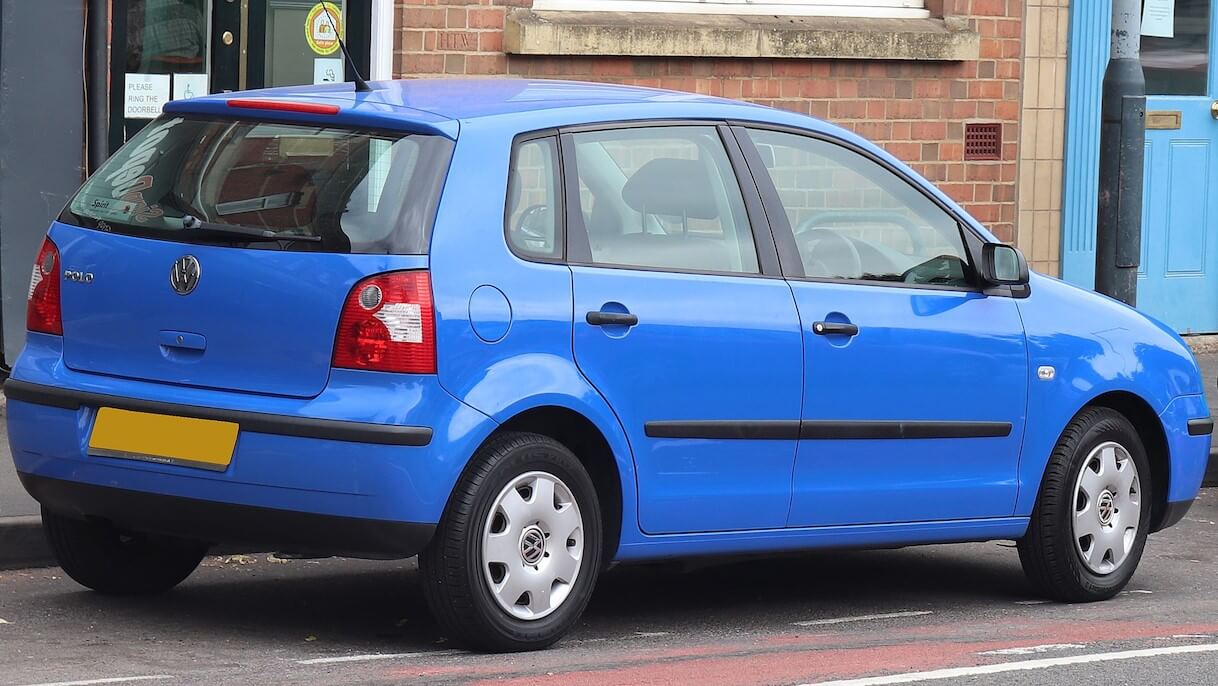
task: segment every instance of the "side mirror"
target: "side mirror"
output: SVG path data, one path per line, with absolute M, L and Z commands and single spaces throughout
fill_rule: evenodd
M 1001 286 L 1023 286 L 1028 284 L 1030 279 L 1029 268 L 1023 255 L 1014 247 L 1006 244 L 986 243 L 983 247 L 980 269 L 983 281 L 988 285 Z

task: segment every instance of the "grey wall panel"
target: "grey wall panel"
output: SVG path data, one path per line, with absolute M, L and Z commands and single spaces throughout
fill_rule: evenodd
M 80 0 L 0 0 L 0 296 L 2 308 L 5 365 L 11 365 L 24 342 L 25 306 L 31 267 L 49 221 L 56 215 L 82 180 L 84 135 L 83 61 L 84 3 Z

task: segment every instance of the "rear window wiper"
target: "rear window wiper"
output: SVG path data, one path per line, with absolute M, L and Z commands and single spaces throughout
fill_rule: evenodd
M 190 214 L 182 217 L 183 228 L 190 230 L 202 231 L 207 233 L 241 238 L 250 241 L 277 241 L 281 240 L 296 241 L 321 242 L 323 237 L 315 235 L 305 235 L 287 232 L 277 231 L 235 224 L 223 224 L 204 221 Z

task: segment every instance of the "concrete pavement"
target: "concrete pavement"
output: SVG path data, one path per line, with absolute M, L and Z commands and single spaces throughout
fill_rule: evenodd
M 582 622 L 571 636 L 549 651 L 505 656 L 471 654 L 445 640 L 424 606 L 414 562 L 270 561 L 265 555 L 211 559 L 176 591 L 154 598 L 110 598 L 83 591 L 55 568 L 0 573 L 0 686 L 139 677 L 171 684 L 303 683 L 308 684 L 552 684 L 556 686 L 805 684 L 845 680 L 849 686 L 871 686 L 879 676 L 918 672 L 906 680 L 950 684 L 1002 683 L 1213 684 L 1218 666 L 1218 490 L 1207 490 L 1182 524 L 1151 537 L 1144 560 L 1127 591 L 1109 602 L 1081 605 L 1046 603 L 1028 587 L 1011 544 L 1000 542 L 878 551 L 835 551 L 704 564 L 618 567 L 605 575 Z

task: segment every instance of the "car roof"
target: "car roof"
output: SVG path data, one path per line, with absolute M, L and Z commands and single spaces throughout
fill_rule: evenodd
M 426 79 L 371 82 L 372 92 L 356 93 L 350 83 L 284 87 L 236 93 L 225 93 L 187 100 L 172 101 L 165 106 L 166 113 L 235 114 L 228 103 L 233 100 L 275 100 L 339 106 L 336 123 L 432 131 L 456 138 L 456 122 L 490 118 L 511 119 L 518 115 L 535 115 L 542 112 L 561 113 L 557 118 L 567 124 L 647 117 L 669 117 L 726 118 L 733 114 L 750 119 L 771 119 L 762 113 L 777 111 L 745 102 L 697 94 L 636 86 L 541 79 L 498 78 L 494 79 Z M 806 127 L 815 120 L 802 116 L 800 124 Z

